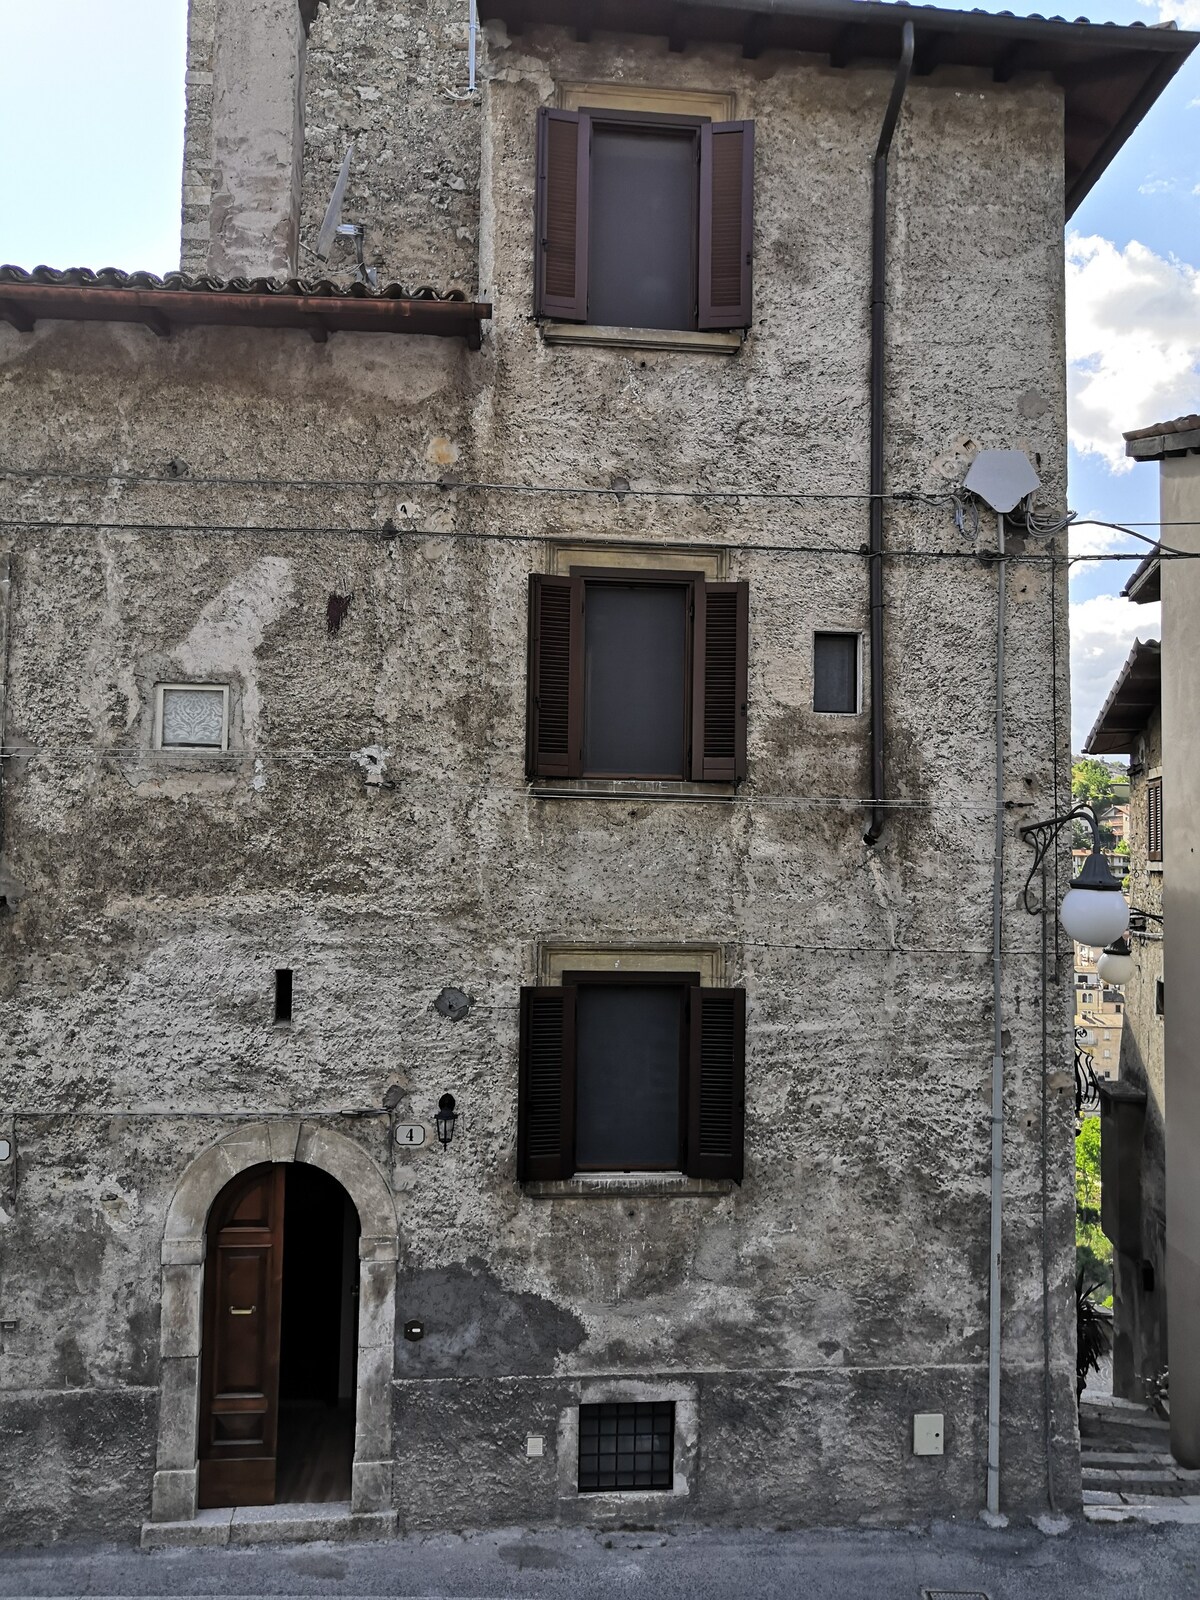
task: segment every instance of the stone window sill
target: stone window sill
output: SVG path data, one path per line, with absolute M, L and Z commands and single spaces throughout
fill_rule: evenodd
M 730 803 L 737 797 L 734 783 L 678 781 L 583 779 L 550 779 L 542 778 L 530 785 L 530 794 L 536 799 L 568 799 L 712 802 Z
M 527 1197 L 537 1199 L 566 1198 L 593 1199 L 616 1198 L 677 1198 L 718 1197 L 732 1193 L 737 1186 L 732 1179 L 694 1178 L 678 1173 L 586 1173 L 562 1180 L 538 1180 L 525 1183 L 523 1189 Z
M 545 322 L 541 328 L 543 342 L 549 345 L 567 345 L 735 355 L 746 340 L 743 332 L 596 327 L 584 324 L 553 322 Z
M 1163 862 L 1147 862 L 1147 871 L 1152 874 L 1161 874 L 1163 871 Z

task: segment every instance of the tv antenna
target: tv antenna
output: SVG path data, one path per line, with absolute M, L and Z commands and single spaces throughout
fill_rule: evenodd
M 365 229 L 363 223 L 342 223 L 341 216 L 355 147 L 353 141 L 346 151 L 317 240 L 315 254 L 320 260 L 327 261 L 337 238 L 354 239 L 358 280 L 375 288 L 378 283 L 378 271 L 367 266 L 365 260 Z

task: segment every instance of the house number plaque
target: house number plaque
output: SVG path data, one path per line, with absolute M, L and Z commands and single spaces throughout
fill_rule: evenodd
M 395 1142 L 402 1148 L 415 1148 L 425 1145 L 427 1138 L 427 1128 L 422 1125 L 398 1125 L 395 1130 Z

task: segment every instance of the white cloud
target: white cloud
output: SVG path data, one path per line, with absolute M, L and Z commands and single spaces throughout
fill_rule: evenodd
M 1073 604 L 1071 611 L 1072 746 L 1075 752 L 1080 750 L 1136 639 L 1155 639 L 1159 637 L 1160 609 L 1158 605 L 1136 605 L 1115 595 L 1101 595 Z
M 1176 186 L 1171 179 L 1152 179 L 1148 179 L 1139 186 L 1138 193 L 1145 195 L 1149 195 L 1172 192 Z
M 1066 245 L 1066 326 L 1070 437 L 1077 450 L 1103 457 L 1113 471 L 1126 470 L 1130 464 L 1124 454 L 1123 431 L 1194 410 L 1200 402 L 1200 270 L 1174 257 L 1161 257 L 1134 240 L 1123 250 L 1103 237 L 1070 234 Z
M 1157 18 L 1159 22 L 1175 21 L 1182 30 L 1200 30 L 1200 0 L 1141 0 L 1142 4 L 1157 12 Z
M 1095 555 L 1132 547 L 1130 536 L 1112 528 L 1090 525 L 1080 526 L 1072 525 L 1069 536 L 1069 552 L 1072 557 Z M 1092 562 L 1078 562 L 1069 568 L 1070 580 L 1072 584 L 1086 573 L 1095 571 L 1098 563 Z M 1114 588 L 1122 583 L 1127 575 L 1124 564 L 1110 564 Z M 1127 570 L 1132 573 L 1134 563 Z M 1104 513 L 1094 513 L 1100 517 Z

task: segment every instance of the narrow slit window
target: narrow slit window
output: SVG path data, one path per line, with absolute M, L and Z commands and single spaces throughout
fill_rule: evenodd
M 639 1490 L 672 1489 L 675 1412 L 674 1402 L 613 1402 L 579 1407 L 579 1445 L 578 1488 L 581 1493 L 625 1489 Z
M 856 714 L 859 710 L 859 677 L 860 637 L 855 633 L 818 632 L 814 636 L 814 710 L 819 713 Z
M 277 969 L 275 973 L 275 1006 L 274 1019 L 276 1023 L 287 1023 L 292 1020 L 293 1000 L 293 969 Z

